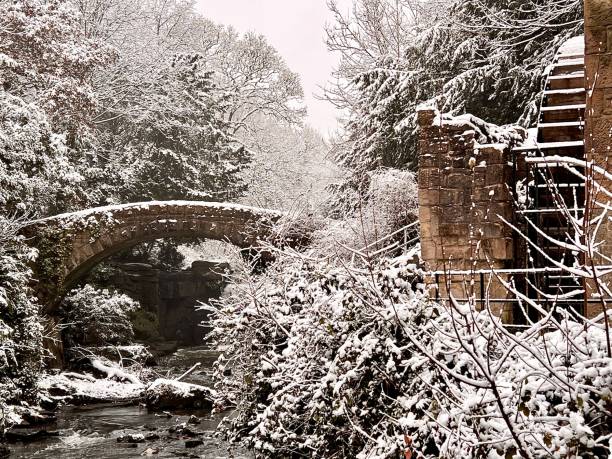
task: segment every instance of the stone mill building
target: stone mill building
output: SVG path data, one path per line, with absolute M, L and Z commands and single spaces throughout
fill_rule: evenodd
M 507 323 L 517 323 L 542 314 L 530 306 L 530 299 L 549 309 L 571 306 L 577 314 L 592 318 L 610 303 L 612 283 L 612 131 L 612 6 L 608 0 L 585 0 L 584 35 L 572 38 L 561 47 L 547 69 L 537 128 L 527 131 L 520 128 L 501 129 L 470 116 L 451 117 L 442 115 L 433 108 L 419 109 L 419 211 L 422 256 L 433 292 L 439 299 L 474 300 L 478 306 L 486 304 Z

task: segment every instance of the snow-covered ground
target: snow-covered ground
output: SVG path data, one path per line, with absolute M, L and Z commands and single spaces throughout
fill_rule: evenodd
M 70 400 L 81 400 L 116 401 L 128 400 L 137 398 L 141 396 L 145 386 L 142 382 L 122 382 L 112 379 L 97 379 L 90 375 L 67 372 L 54 375 L 47 374 L 41 380 L 39 386 L 44 392 L 63 392 L 65 395 L 59 397 L 61 398 L 65 397 Z

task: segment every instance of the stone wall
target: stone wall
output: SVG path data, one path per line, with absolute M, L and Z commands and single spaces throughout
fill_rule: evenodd
M 585 0 L 585 78 L 587 89 L 585 139 L 585 151 L 588 159 L 608 172 L 612 172 L 612 158 L 611 154 L 612 142 L 612 3 L 608 0 Z M 612 256 L 612 222 L 608 219 L 607 223 L 603 225 L 599 231 L 597 239 L 603 243 L 601 248 L 607 256 Z M 587 315 L 591 317 L 602 311 L 601 303 L 592 303 L 587 306 Z M 601 174 L 595 174 L 595 179 L 612 192 L 612 181 L 605 179 Z M 592 196 L 599 202 L 610 202 L 610 198 L 601 193 Z M 587 285 L 587 296 L 591 297 L 596 292 L 593 285 Z M 612 275 L 604 280 L 612 286 Z M 610 264 L 603 260 L 596 260 L 603 264 Z
M 93 208 L 34 221 L 23 228 L 22 233 L 39 252 L 39 256 L 32 266 L 36 279 L 42 279 L 32 285 L 47 314 L 54 315 L 63 295 L 94 267 L 110 256 L 143 242 L 166 238 L 193 240 L 203 239 L 224 241 L 245 250 L 260 245 L 258 240 L 267 238 L 274 223 L 283 216 L 281 212 L 228 203 L 189 201 L 155 201 Z M 292 242 L 277 240 L 279 244 Z
M 208 312 L 195 310 L 197 304 L 219 297 L 227 284 L 222 273 L 230 268 L 226 263 L 195 261 L 189 269 L 176 272 L 160 271 L 147 264 L 139 263 L 124 263 L 117 266 L 117 271 L 110 281 L 113 286 L 138 301 L 145 310 L 157 316 L 159 337 L 166 340 L 178 341 L 182 344 L 201 344 L 210 328 L 200 326 L 200 322 L 208 320 Z
M 473 125 L 464 119 L 443 119 L 436 110 L 427 108 L 418 111 L 419 135 L 419 216 L 421 227 L 421 243 L 422 257 L 428 269 L 441 274 L 428 280 L 436 291 L 432 294 L 447 299 L 449 288 L 455 298 L 464 299 L 471 294 L 478 300 L 487 297 L 496 301 L 491 303 L 492 309 L 507 321 L 511 320 L 512 305 L 505 301 L 508 295 L 499 282 L 488 273 L 472 275 L 466 272 L 448 276 L 442 273 L 450 271 L 487 271 L 491 268 L 502 269 L 513 267 L 514 247 L 511 228 L 502 221 L 501 216 L 509 221 L 513 219 L 512 201 L 508 186 L 512 176 L 509 147 L 504 144 L 478 144 Z

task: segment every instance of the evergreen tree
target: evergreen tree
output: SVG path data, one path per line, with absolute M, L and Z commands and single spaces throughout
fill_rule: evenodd
M 79 28 L 78 15 L 68 2 L 61 0 L 21 0 L 17 1 L 0 1 L 0 211 L 12 212 L 26 209 L 44 215 L 82 206 L 87 202 L 81 169 L 83 162 L 83 149 L 90 132 L 90 118 L 96 105 L 96 98 L 91 85 L 92 76 L 96 69 L 110 62 L 114 57 L 113 49 L 94 40 L 85 38 Z
M 5 402 L 14 403 L 33 401 L 35 397 L 34 389 L 42 366 L 42 355 L 41 351 L 43 330 L 37 304 L 34 299 L 30 288 L 31 272 L 28 265 L 35 256 L 35 251 L 27 246 L 22 238 L 16 235 L 22 223 L 14 219 L 10 219 L 0 215 L 0 437 L 3 433 L 7 423 L 5 407 Z
M 441 111 L 455 114 L 470 113 L 496 124 L 518 123 L 526 127 L 534 123 L 543 83 L 544 69 L 552 60 L 557 48 L 568 38 L 582 32 L 582 2 L 578 0 L 457 0 L 416 22 L 409 28 L 401 56 L 390 54 L 379 56 L 373 65 L 354 76 L 347 90 L 355 102 L 350 108 L 350 117 L 347 124 L 348 145 L 338 149 L 338 160 L 355 174 L 344 186 L 357 186 L 364 176 L 363 172 L 380 167 L 416 168 L 416 108 L 421 103 L 437 104 Z M 347 48 L 344 53 L 350 55 L 354 52 Z M 358 3 L 367 3 L 372 0 L 357 0 Z
M 104 145 L 104 149 L 115 153 L 117 162 L 111 164 L 114 171 L 129 170 L 119 196 L 124 201 L 165 200 L 169 199 L 230 200 L 241 194 L 244 188 L 238 173 L 249 160 L 249 155 L 228 136 L 229 124 L 223 118 L 226 100 L 213 81 L 211 72 L 204 57 L 198 54 L 177 54 L 159 74 L 142 83 L 143 99 L 140 103 L 146 108 L 139 117 L 119 117 L 108 134 L 109 143 Z M 118 111 L 126 109 L 119 104 Z M 112 111 L 106 114 L 112 118 Z

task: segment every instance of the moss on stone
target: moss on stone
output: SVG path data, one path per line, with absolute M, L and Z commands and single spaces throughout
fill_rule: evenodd
M 134 335 L 137 340 L 144 341 L 153 341 L 162 340 L 159 331 L 159 321 L 158 316 L 154 313 L 141 308 L 130 313 L 129 315 L 134 331 Z

